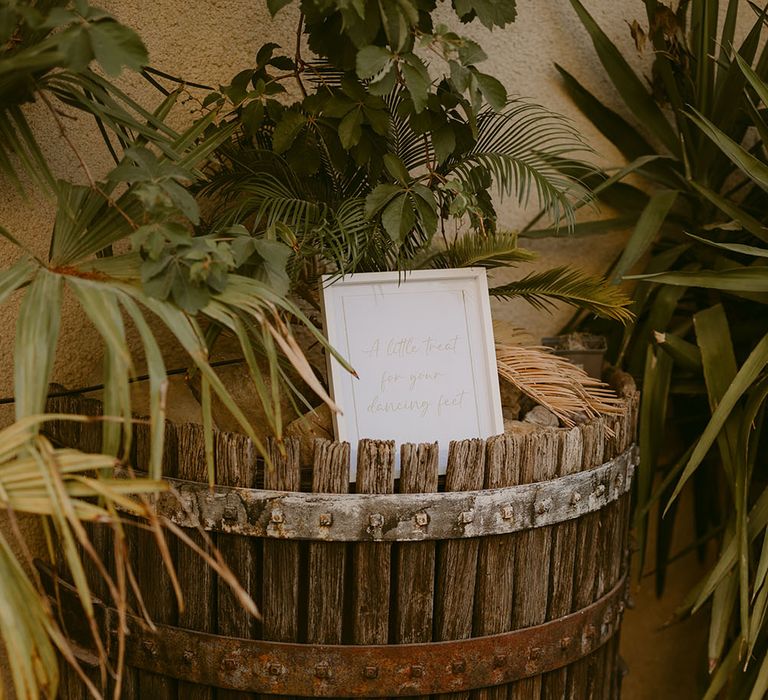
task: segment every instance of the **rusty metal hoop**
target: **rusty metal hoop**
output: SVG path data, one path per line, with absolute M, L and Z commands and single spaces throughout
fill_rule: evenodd
M 128 615 L 130 632 L 126 640 L 126 662 L 137 668 L 199 684 L 239 691 L 281 695 L 369 697 L 420 695 L 459 692 L 499 685 L 542 674 L 572 663 L 600 648 L 618 631 L 624 607 L 626 580 L 624 575 L 613 589 L 587 607 L 544 624 L 494 635 L 444 642 L 384 645 L 328 645 L 285 643 L 221 636 L 159 624 L 151 631 L 139 617 Z M 61 600 L 66 630 L 72 640 L 84 650 L 92 646 L 88 624 L 80 608 L 75 588 L 55 578 L 47 565 L 37 563 L 53 600 Z M 117 611 L 94 599 L 94 609 L 103 629 L 109 630 L 109 647 L 116 649 Z M 78 651 L 81 661 L 95 663 L 94 654 Z

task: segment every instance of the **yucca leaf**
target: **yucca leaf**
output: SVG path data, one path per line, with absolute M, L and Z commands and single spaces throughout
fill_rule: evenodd
M 617 90 L 630 110 L 666 147 L 669 151 L 679 157 L 681 156 L 681 146 L 670 124 L 641 80 L 632 69 L 616 47 L 605 34 L 579 0 L 569 0 L 589 34 L 599 59 Z
M 719 209 L 733 220 L 738 222 L 748 231 L 763 241 L 768 242 L 768 228 L 732 201 L 722 196 L 716 192 L 691 180 L 690 185 L 700 194 L 715 205 Z
M 620 115 L 607 107 L 582 85 L 575 77 L 559 64 L 555 63 L 555 67 L 563 79 L 566 91 L 573 102 L 580 110 L 595 126 L 624 156 L 627 160 L 631 160 L 654 153 L 654 149 L 642 135 Z
M 768 268 L 762 267 L 738 267 L 734 268 L 715 270 L 686 271 L 627 276 L 625 279 L 649 280 L 669 285 L 688 287 L 692 286 L 727 291 L 735 293 L 763 293 L 768 292 Z
M 710 618 L 708 642 L 708 656 L 710 669 L 714 668 L 720 659 L 728 637 L 731 619 L 736 602 L 738 589 L 738 579 L 734 571 L 719 584 L 714 593 Z
M 546 308 L 556 300 L 584 308 L 598 315 L 625 323 L 631 321 L 633 316 L 627 307 L 631 304 L 631 300 L 618 288 L 607 283 L 604 279 L 563 267 L 537 273 L 532 273 L 518 281 L 489 289 L 491 295 L 502 299 L 523 298 L 535 307 L 541 309 Z
M 738 571 L 737 576 L 740 605 L 741 630 L 744 636 L 748 635 L 749 619 L 749 590 L 747 538 L 747 476 L 746 451 L 739 448 L 740 426 L 743 421 L 743 409 L 735 406 L 717 437 L 722 465 L 732 490 L 731 497 L 735 506 L 734 521 L 735 537 L 737 544 Z M 722 401 L 724 395 L 737 376 L 737 366 L 727 318 L 721 304 L 694 314 L 697 343 L 701 349 L 702 363 L 710 406 L 713 411 Z
M 617 283 L 642 257 L 654 242 L 660 229 L 677 198 L 678 192 L 674 190 L 661 190 L 653 194 L 639 218 L 635 227 L 626 244 L 623 252 L 614 269 L 614 282 Z
M 666 419 L 673 362 L 668 354 L 655 352 L 653 347 L 649 345 L 646 350 L 645 369 L 643 376 L 643 393 L 641 397 L 639 431 L 640 461 L 638 468 L 637 481 L 638 504 L 641 509 L 650 501 L 654 472 L 662 447 L 666 426 Z M 647 518 L 641 517 L 636 522 L 640 564 L 637 575 L 641 575 L 646 552 Z
M 708 424 L 701 436 L 673 494 L 672 498 L 676 498 L 683 486 L 701 462 L 717 438 L 736 404 L 758 377 L 768 363 L 768 333 L 757 344 L 740 368 L 716 407 Z
M 699 111 L 694 110 L 687 116 L 698 126 L 741 171 L 763 189 L 768 191 L 768 166 L 750 153 L 702 115 Z
M 684 340 L 673 333 L 663 333 L 655 332 L 655 340 L 659 347 L 670 355 L 677 365 L 688 370 L 695 371 L 700 371 L 702 368 L 702 363 L 701 352 L 697 346 Z

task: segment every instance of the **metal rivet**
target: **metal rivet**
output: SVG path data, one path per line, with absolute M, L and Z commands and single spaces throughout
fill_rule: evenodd
M 332 513 L 321 513 L 319 517 L 319 522 L 320 526 L 331 526 L 333 522 L 333 517 Z
M 368 679 L 375 679 L 378 677 L 379 671 L 378 667 L 374 666 L 365 666 L 363 673 L 364 677 Z
M 276 510 L 272 511 L 270 519 L 272 523 L 277 523 L 277 524 L 285 522 L 285 517 L 282 511 Z
M 571 499 L 571 504 L 574 505 L 578 504 L 581 501 L 582 497 L 580 493 L 578 492 L 573 492 Z
M 331 677 L 331 671 L 329 665 L 325 662 L 321 662 L 315 666 L 315 675 L 317 678 L 326 679 Z
M 570 644 L 572 640 L 573 639 L 569 636 L 564 636 L 560 641 L 560 647 L 562 650 L 566 650 Z
M 225 657 L 222 661 L 222 666 L 225 670 L 229 671 L 233 671 L 237 669 L 238 664 L 236 659 L 232 657 Z
M 384 523 L 384 516 L 379 513 L 374 513 L 369 516 L 369 523 L 372 528 L 381 528 Z
M 493 666 L 499 668 L 503 667 L 506 663 L 507 659 L 506 655 L 498 654 L 494 655 Z
M 420 512 L 415 514 L 414 518 L 416 525 L 423 527 L 427 525 L 429 521 L 429 515 L 425 512 Z
M 145 651 L 152 656 L 156 656 L 158 653 L 157 643 L 152 640 L 144 640 L 142 645 Z
M 502 507 L 501 512 L 502 518 L 506 520 L 510 520 L 514 518 L 514 509 L 512 506 L 509 505 Z
M 474 512 L 470 510 L 471 511 L 464 511 L 460 513 L 459 518 L 459 522 L 462 524 L 468 524 L 474 521 Z
M 528 656 L 529 661 L 534 661 L 540 658 L 542 654 L 542 649 L 538 647 L 534 647 L 529 649 Z
M 548 498 L 538 503 L 537 503 L 535 507 L 536 513 L 540 515 L 550 511 L 552 507 L 553 503 L 552 498 Z
M 600 497 L 601 496 L 605 493 L 606 489 L 605 485 L 603 484 L 599 484 L 596 489 L 595 492 L 596 496 Z
M 410 669 L 410 673 L 411 677 L 416 678 L 421 678 L 424 674 L 424 667 L 420 665 L 412 665 Z
M 281 675 L 283 671 L 283 666 L 279 663 L 272 662 L 268 666 L 268 673 L 273 676 Z
M 466 666 L 464 661 L 454 661 L 451 666 L 451 671 L 455 674 L 460 674 L 465 672 Z
M 188 665 L 191 664 L 194 658 L 194 653 L 190 650 L 184 650 L 182 658 L 184 663 Z
M 238 516 L 238 511 L 236 506 L 226 506 L 223 512 L 223 516 L 225 520 L 232 521 L 236 520 Z

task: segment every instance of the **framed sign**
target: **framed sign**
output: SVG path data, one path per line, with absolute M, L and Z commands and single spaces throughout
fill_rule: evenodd
M 332 358 L 329 362 L 329 378 L 332 395 L 343 411 L 334 417 L 337 440 L 350 442 L 353 479 L 358 439 L 394 439 L 398 444 L 439 441 L 441 471 L 445 469 L 449 440 L 478 437 L 486 438 L 504 431 L 485 268 L 457 269 L 353 274 L 336 280 L 324 277 L 322 294 L 325 325 L 328 340 L 355 368 L 357 379 Z

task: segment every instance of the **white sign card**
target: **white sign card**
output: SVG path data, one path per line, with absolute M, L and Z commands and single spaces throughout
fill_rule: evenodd
M 331 394 L 344 413 L 334 415 L 336 439 L 350 442 L 352 479 L 355 475 L 359 439 L 394 439 L 399 444 L 439 441 L 441 473 L 445 471 L 449 441 L 476 437 L 485 438 L 504 432 L 486 274 L 483 268 L 457 269 L 353 274 L 334 280 L 324 276 L 322 293 L 325 327 L 329 343 L 347 359 L 358 374 L 356 378 L 331 357 L 329 363 Z

